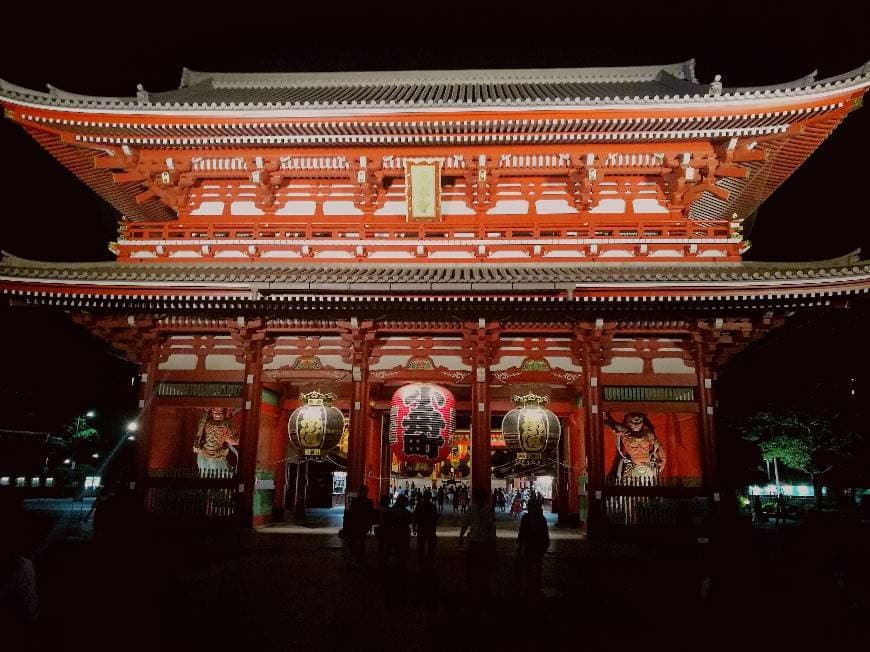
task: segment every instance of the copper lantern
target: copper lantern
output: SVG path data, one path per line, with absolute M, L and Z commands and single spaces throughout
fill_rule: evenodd
M 291 414 L 288 423 L 288 433 L 294 445 L 299 448 L 305 460 L 315 460 L 322 459 L 326 452 L 334 448 L 339 444 L 343 431 L 345 422 L 343 413 L 331 404 L 336 396 L 330 393 L 326 394 L 316 391 L 300 395 L 304 403 Z
M 432 464 L 445 460 L 449 456 L 451 440 L 455 432 L 455 399 L 450 391 L 440 386 L 426 383 L 416 383 L 402 386 L 394 393 L 391 404 L 389 437 L 392 451 L 400 461 L 425 462 Z
M 561 432 L 561 426 L 557 417 L 549 410 L 544 407 L 548 401 L 546 397 L 530 394 L 522 396 L 514 396 L 513 399 L 517 407 L 507 413 L 503 418 L 502 430 L 507 448 L 516 452 L 518 461 L 529 461 L 542 459 L 544 453 L 558 443 Z

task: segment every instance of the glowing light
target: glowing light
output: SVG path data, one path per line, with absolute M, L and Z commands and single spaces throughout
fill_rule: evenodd
M 413 383 L 401 387 L 395 391 L 391 403 L 389 438 L 392 452 L 399 461 L 417 463 L 436 464 L 448 458 L 455 433 L 455 399 L 450 391 L 440 386 L 427 383 Z
M 126 430 L 129 432 L 135 432 L 138 430 L 139 426 L 138 422 L 134 421 L 131 421 L 126 424 Z
M 66 464 L 70 464 L 72 459 L 68 458 L 66 459 L 65 459 L 63 463 Z
M 94 453 L 93 455 L 92 453 L 92 458 L 96 459 L 99 458 L 99 454 L 98 453 Z
M 127 437 L 128 442 L 129 441 L 134 441 L 136 439 L 135 436 L 131 435 Z
M 93 418 L 95 416 L 95 412 L 92 410 L 90 410 L 86 412 L 85 416 L 89 418 Z

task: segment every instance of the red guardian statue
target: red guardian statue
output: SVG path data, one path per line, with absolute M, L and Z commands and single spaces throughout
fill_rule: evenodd
M 610 473 L 610 476 L 616 484 L 639 486 L 654 485 L 658 483 L 658 477 L 667 462 L 666 452 L 657 439 L 653 426 L 645 414 L 632 412 L 625 415 L 621 424 L 615 421 L 608 412 L 604 412 L 605 424 L 615 432 L 617 455 Z
M 197 455 L 197 464 L 201 475 L 210 475 L 214 472 L 224 472 L 229 473 L 233 471 L 228 462 L 227 457 L 231 447 L 239 445 L 239 438 L 234 426 L 226 409 L 216 407 L 205 410 L 200 419 L 194 443 L 193 450 Z

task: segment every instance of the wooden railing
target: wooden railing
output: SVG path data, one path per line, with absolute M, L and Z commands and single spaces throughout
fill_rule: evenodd
M 605 498 L 605 511 L 608 523 L 614 525 L 646 526 L 692 528 L 701 528 L 711 515 L 711 498 L 704 496 L 682 497 L 611 495 Z
M 728 222 L 724 220 L 699 223 L 686 220 L 662 220 L 590 221 L 581 223 L 549 225 L 545 223 L 536 223 L 501 225 L 389 225 L 379 226 L 370 224 L 354 223 L 281 223 L 281 218 L 274 218 L 268 222 L 211 222 L 197 223 L 196 219 L 181 223 L 127 223 L 120 245 L 127 241 L 148 240 L 284 240 L 288 239 L 359 240 L 443 240 L 464 239 L 487 240 L 591 239 L 606 238 L 674 239 L 728 238 L 730 234 Z
M 612 476 L 607 476 L 606 485 L 609 487 L 620 487 L 628 489 L 635 488 L 651 488 L 656 487 L 664 489 L 683 488 L 687 487 L 692 488 L 698 488 L 701 484 L 701 479 L 698 477 L 656 477 L 650 476 L 630 478 L 617 478 Z

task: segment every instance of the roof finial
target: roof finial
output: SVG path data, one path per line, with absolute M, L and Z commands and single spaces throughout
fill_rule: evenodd
M 150 103 L 149 93 L 146 91 L 141 83 L 137 84 L 137 90 L 136 97 L 138 103 Z
M 710 85 L 709 94 L 714 96 L 718 96 L 722 95 L 723 85 L 721 82 L 721 75 L 717 74 L 714 78 L 714 80 Z

